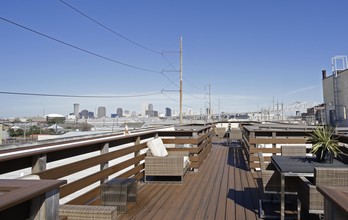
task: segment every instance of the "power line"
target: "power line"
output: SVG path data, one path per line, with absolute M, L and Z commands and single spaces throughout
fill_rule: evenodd
M 167 95 L 162 91 L 161 94 L 165 96 L 169 99 L 170 99 L 175 102 L 178 103 L 179 103 L 179 101 Z M 189 108 L 193 108 L 194 107 L 184 104 L 183 105 Z
M 161 54 L 161 52 L 154 50 L 136 42 L 124 36 L 119 33 L 118 33 L 105 25 L 104 25 L 98 21 L 94 19 L 88 15 L 79 10 L 75 7 L 74 7 L 66 2 L 62 0 L 58 0 L 61 2 L 78 13 L 92 21 L 105 29 L 118 36 L 126 40 L 131 43 L 140 47 L 144 49 L 152 52 L 157 54 Z
M 24 26 L 15 22 L 9 20 L 2 17 L 0 17 L 0 19 L 16 26 L 34 33 L 60 43 L 73 48 L 81 51 L 86 53 L 103 59 L 122 65 L 136 69 L 148 72 L 158 73 L 162 73 L 160 71 L 156 71 L 147 69 L 140 67 L 132 65 L 122 62 L 116 60 L 93 52 L 71 44 L 58 39 L 42 33 L 32 29 Z
M 188 79 L 183 78 L 185 82 L 187 82 L 190 86 L 195 88 L 199 90 L 206 91 L 204 89 L 200 88 L 199 87 L 194 85 L 194 84 L 187 80 Z
M 38 93 L 32 93 L 18 92 L 14 92 L 0 91 L 0 94 L 13 95 L 33 96 L 50 97 L 72 98 L 127 98 L 136 97 L 151 96 L 161 94 L 161 92 L 144 94 L 130 95 L 109 95 L 111 96 L 103 95 L 100 96 L 96 95 L 74 95 L 60 94 L 56 94 Z
M 161 53 L 161 54 L 163 58 L 167 61 L 169 65 L 167 66 L 171 66 L 176 72 L 179 72 L 179 70 L 177 70 L 175 66 L 174 66 L 172 62 L 170 62 L 168 58 L 164 55 L 164 52 Z
M 162 72 L 161 74 L 169 81 L 171 82 L 168 86 L 164 87 L 166 88 L 173 84 L 175 86 L 178 88 L 180 87 L 172 80 Z
M 160 52 L 156 50 L 149 48 L 130 39 L 108 27 L 90 16 L 73 6 L 62 0 L 59 0 L 59 1 L 78 13 L 95 23 L 114 34 L 126 40 L 131 43 L 136 45 L 144 49 L 152 52 L 158 54 L 160 54 L 173 69 L 178 72 L 178 71 L 175 67 L 164 54 L 164 52 Z M 176 85 L 174 82 L 165 75 L 164 76 L 163 71 L 160 73 L 172 83 L 175 85 Z

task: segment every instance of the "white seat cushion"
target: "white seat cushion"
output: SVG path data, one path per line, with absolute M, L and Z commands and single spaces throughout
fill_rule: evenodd
M 189 156 L 184 156 L 183 168 L 184 168 L 189 164 L 190 164 Z
M 151 151 L 151 152 L 153 155 L 154 156 L 163 157 L 168 156 L 168 153 L 165 147 L 161 138 L 156 138 L 147 142 L 147 145 Z

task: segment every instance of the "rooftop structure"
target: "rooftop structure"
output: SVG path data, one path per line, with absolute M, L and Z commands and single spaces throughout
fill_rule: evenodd
M 153 130 L 146 130 L 138 133 L 134 132 L 128 135 L 105 134 L 101 136 L 87 137 L 74 140 L 65 140 L 52 143 L 37 144 L 26 148 L 3 150 L 0 155 L 0 179 L 14 179 L 22 176 L 35 175 L 42 179 L 59 180 L 66 179 L 68 182 L 57 188 L 60 192 L 60 204 L 79 205 L 90 209 L 101 206 L 101 184 L 113 178 L 131 178 L 137 181 L 137 188 L 136 203 L 129 204 L 127 212 L 117 214 L 119 219 L 173 219 L 173 216 L 182 219 L 259 219 L 259 200 L 262 196 L 260 173 L 253 170 L 258 167 L 255 158 L 255 153 L 262 152 L 274 155 L 280 152 L 277 144 L 305 144 L 309 133 L 313 127 L 296 126 L 284 124 L 262 124 L 249 122 L 242 125 L 238 123 L 230 124 L 226 123 L 206 125 L 195 125 Z M 190 164 L 190 171 L 186 173 L 182 184 L 173 184 L 165 179 L 160 183 L 143 183 L 143 179 L 146 168 L 147 142 L 154 137 L 161 137 L 169 152 L 184 151 L 189 152 Z M 17 206 L 22 200 L 15 203 L 5 199 L 0 199 L 0 217 L 9 206 L 2 205 L 4 201 L 15 208 L 16 212 L 7 212 L 16 215 L 16 219 L 28 218 L 27 214 L 29 203 L 24 203 L 22 207 Z M 214 129 L 230 127 L 225 125 L 231 125 L 233 131 L 243 132 L 243 137 L 233 140 L 227 145 L 225 140 L 216 138 Z M 286 215 L 296 215 L 296 210 L 288 209 Z M 340 137 L 340 142 L 348 143 L 347 137 Z M 270 206 L 267 211 L 277 210 L 278 206 Z M 266 156 L 264 161 L 270 161 L 270 156 Z M 265 146 L 270 143 L 270 147 Z
M 324 101 L 326 108 L 326 116 L 327 124 L 334 125 L 342 126 L 344 127 L 348 126 L 347 110 L 348 104 L 348 69 L 347 56 L 337 56 L 332 58 L 332 75 L 328 76 L 326 74 L 326 70 L 323 70 L 322 74 L 323 80 L 322 78 L 323 86 L 323 93 Z M 341 67 L 337 64 L 341 60 Z

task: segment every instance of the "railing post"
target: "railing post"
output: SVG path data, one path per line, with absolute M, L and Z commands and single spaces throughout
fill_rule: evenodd
M 277 135 L 276 132 L 272 132 L 272 139 L 275 139 L 276 142 Z M 272 143 L 272 148 L 276 148 L 276 143 Z
M 198 139 L 200 135 L 204 135 L 204 133 L 202 133 L 199 135 L 197 131 L 193 131 L 192 134 L 192 138 L 194 139 Z M 192 146 L 194 147 L 198 147 L 198 143 L 197 145 Z
M 101 144 L 100 154 L 103 155 L 101 154 L 105 154 L 109 152 L 109 142 Z M 108 163 L 109 165 L 108 161 L 100 164 L 100 169 L 101 171 L 108 168 Z M 106 177 L 100 180 L 100 184 L 102 184 L 108 181 L 108 177 Z
M 30 172 L 35 173 L 40 172 L 46 170 L 47 158 L 46 154 L 42 154 L 40 155 L 35 155 L 33 156 L 32 165 L 32 171 Z
M 59 219 L 59 208 L 58 210 L 59 204 L 59 191 L 58 189 L 54 189 L 50 191 L 31 200 L 30 213 L 29 219 L 37 220 L 52 219 Z
M 140 143 L 140 137 L 141 136 L 137 137 L 134 143 L 135 145 L 139 145 Z M 135 151 L 134 153 L 134 157 L 136 157 L 140 155 L 140 151 Z M 135 168 L 139 163 L 139 162 L 135 164 L 134 165 Z

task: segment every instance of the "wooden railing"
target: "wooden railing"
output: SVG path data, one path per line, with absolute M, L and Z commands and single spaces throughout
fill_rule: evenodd
M 276 147 L 277 145 L 282 144 L 306 144 L 309 137 L 309 133 L 313 130 L 314 127 L 309 127 L 286 125 L 267 125 L 255 124 L 253 125 L 249 125 L 243 126 L 243 135 L 242 146 L 246 152 L 247 160 L 249 164 L 249 168 L 252 169 L 259 168 L 258 157 L 257 155 L 259 152 L 271 154 L 273 155 L 281 152 L 281 149 Z M 271 156 L 264 156 L 266 162 L 271 160 Z M 272 145 L 268 148 L 262 147 L 257 147 L 261 145 Z
M 276 147 L 277 145 L 294 144 L 302 145 L 305 144 L 310 144 L 308 141 L 310 134 L 315 127 L 316 126 L 306 126 L 288 125 L 282 124 L 274 125 L 251 124 L 243 126 L 243 136 L 242 145 L 246 153 L 247 160 L 249 164 L 249 169 L 254 169 L 259 168 L 258 158 L 257 154 L 260 152 L 264 153 L 268 153 L 270 156 L 264 156 L 266 163 L 271 161 L 271 155 L 281 153 L 281 149 Z M 342 145 L 348 144 L 348 136 L 340 135 L 334 135 L 339 141 L 341 146 L 341 150 L 348 155 L 348 148 Z M 348 156 L 344 155 L 341 155 L 341 159 L 348 162 Z M 263 147 L 259 147 L 263 145 L 270 145 L 272 146 L 267 148 Z
M 86 187 L 92 188 L 67 202 L 69 204 L 99 204 L 100 185 L 109 179 L 114 177 L 127 178 L 131 177 L 140 180 L 144 177 L 144 171 L 145 167 L 144 160 L 145 156 L 146 142 L 155 137 L 163 137 L 164 143 L 177 144 L 193 144 L 191 149 L 183 149 L 191 152 L 192 168 L 198 168 L 210 150 L 212 137 L 211 126 L 202 126 L 195 129 L 187 129 L 183 128 L 175 131 L 152 131 L 120 136 L 109 135 L 102 137 L 96 137 L 70 141 L 66 141 L 52 144 L 45 144 L 12 150 L 4 150 L 0 152 L 0 174 L 4 174 L 26 168 L 31 168 L 31 174 L 39 175 L 41 179 L 67 179 L 68 183 L 60 187 L 60 200 L 69 196 Z M 87 174 L 79 174 L 88 170 Z

